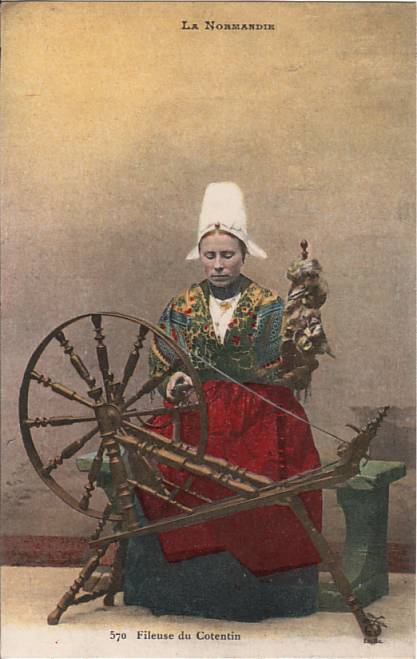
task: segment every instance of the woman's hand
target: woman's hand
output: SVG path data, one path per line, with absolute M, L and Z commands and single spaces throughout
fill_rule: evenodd
M 195 402 L 189 397 L 191 396 L 196 399 L 191 378 L 186 374 L 182 372 L 176 372 L 171 377 L 168 382 L 166 390 L 166 396 L 169 401 L 177 401 L 186 398 L 191 402 Z

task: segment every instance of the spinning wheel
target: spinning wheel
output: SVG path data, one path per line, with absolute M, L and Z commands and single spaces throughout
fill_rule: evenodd
M 171 441 L 178 442 L 182 412 L 193 410 L 198 412 L 200 421 L 200 436 L 196 454 L 201 459 L 204 455 L 207 439 L 207 413 L 201 383 L 189 359 L 176 343 L 155 326 L 144 320 L 117 313 L 99 313 L 79 316 L 65 322 L 51 332 L 36 349 L 30 359 L 24 375 L 20 393 L 19 410 L 21 430 L 26 451 L 37 473 L 54 493 L 74 509 L 88 516 L 101 519 L 104 513 L 89 505 L 106 452 L 114 458 L 119 455 L 119 448 L 112 438 L 116 432 L 122 435 L 140 428 L 153 433 L 162 427 L 151 422 L 154 416 L 167 415 L 167 424 L 172 422 L 173 436 Z M 115 380 L 104 333 L 104 321 L 116 321 L 130 325 L 132 340 L 136 337 L 119 380 Z M 181 402 L 170 407 L 155 407 L 154 396 L 165 375 L 180 370 L 191 377 L 197 398 L 196 404 Z M 60 483 L 59 474 L 62 466 L 80 453 L 81 449 L 89 447 L 99 439 L 96 456 L 83 491 L 77 496 Z M 83 406 L 89 410 L 89 415 L 36 416 L 44 411 L 33 412 L 34 388 L 38 389 L 38 384 L 54 392 L 56 401 L 64 399 L 71 401 L 73 408 Z M 96 358 L 103 382 L 101 386 L 93 375 L 68 338 L 81 325 L 93 332 L 96 344 Z M 71 387 L 54 380 L 42 370 L 48 351 L 56 350 L 58 343 L 62 352 L 60 364 L 78 375 L 87 391 L 87 396 Z M 143 354 L 154 338 L 168 351 L 173 358 L 171 370 L 162 376 L 149 379 L 147 357 Z M 87 425 L 91 428 L 80 437 L 67 443 L 61 442 L 58 456 L 41 449 L 42 441 L 41 434 L 53 427 L 55 437 L 64 427 Z M 133 465 L 141 479 L 145 478 L 148 491 L 154 487 L 156 496 L 168 496 L 174 502 L 176 494 L 168 491 L 158 470 L 148 460 L 136 458 Z M 121 521 L 122 515 L 106 510 L 106 520 Z M 141 385 L 129 398 L 127 392 L 138 379 Z M 126 499 L 131 498 L 128 489 L 124 494 Z M 118 355 L 123 352 L 118 345 Z
M 89 542 L 93 554 L 47 620 L 54 626 L 68 607 L 103 596 L 105 605 L 114 605 L 114 595 L 123 588 L 123 572 L 128 538 L 183 528 L 243 511 L 277 504 L 290 506 L 331 573 L 340 592 L 351 609 L 362 631 L 366 642 L 376 643 L 384 625 L 381 619 L 365 613 L 357 601 L 340 564 L 323 537 L 314 526 L 299 494 L 308 491 L 333 487 L 359 472 L 361 460 L 368 455 L 369 446 L 389 408 L 381 408 L 373 419 L 360 429 L 354 428 L 356 435 L 350 442 L 337 438 L 342 443 L 338 450 L 339 459 L 329 465 L 307 471 L 278 482 L 223 459 L 206 454 L 207 438 L 207 410 L 201 382 L 187 354 L 159 328 L 144 320 L 123 314 L 105 312 L 78 316 L 60 325 L 43 340 L 30 359 L 23 378 L 19 401 L 20 424 L 26 451 L 37 473 L 53 492 L 75 510 L 99 520 L 97 527 Z M 169 406 L 156 401 L 159 387 L 163 385 L 166 377 L 181 370 L 191 378 L 196 401 L 190 402 L 185 395 Z M 166 502 L 160 517 L 140 528 L 134 508 L 134 492 L 137 488 Z M 79 595 L 112 543 L 118 543 L 109 582 L 84 595 Z M 111 478 L 112 500 L 97 508 L 91 503 L 98 494 L 97 486 L 104 460 L 108 460 Z M 203 477 L 230 490 L 227 498 L 212 500 L 191 488 L 195 476 Z M 86 483 L 77 484 L 72 460 L 84 448 L 90 448 L 94 456 Z M 197 447 L 188 443 L 181 433 L 182 413 L 197 413 L 200 430 Z M 153 341 L 164 356 L 167 369 L 162 373 L 149 378 L 147 360 L 144 354 Z M 188 475 L 181 484 L 167 480 L 158 465 L 166 465 Z M 85 336 L 85 331 L 94 334 L 96 355 L 84 349 L 82 355 L 75 348 Z M 63 384 L 54 380 L 49 374 L 64 364 L 67 369 Z M 126 359 L 120 347 L 124 337 L 134 344 Z M 179 499 L 181 491 L 192 496 L 196 504 L 190 508 Z M 75 439 L 67 433 L 88 423 L 89 429 Z M 88 408 L 88 416 L 74 415 L 75 404 Z M 117 350 L 110 353 L 107 344 L 112 335 L 117 337 Z M 113 534 L 101 537 L 107 522 L 113 522 Z M 87 395 L 80 393 L 79 379 L 87 389 Z M 97 364 L 103 383 L 96 382 Z M 43 387 L 54 395 L 45 400 Z M 114 371 L 122 374 L 120 381 L 115 378 Z M 61 408 L 65 400 L 70 412 Z M 127 394 L 133 384 L 136 393 Z

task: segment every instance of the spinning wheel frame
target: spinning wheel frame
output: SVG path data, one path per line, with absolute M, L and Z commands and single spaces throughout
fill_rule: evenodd
M 182 368 L 191 378 L 199 402 L 193 407 L 198 409 L 200 416 L 200 436 L 197 452 L 198 460 L 203 459 L 207 442 L 207 412 L 203 390 L 200 379 L 189 358 L 179 346 L 158 327 L 143 319 L 117 312 L 98 312 L 79 315 L 64 322 L 48 334 L 35 350 L 30 358 L 24 374 L 19 397 L 19 417 L 22 436 L 26 451 L 33 466 L 40 477 L 55 494 L 72 508 L 90 517 L 102 520 L 103 512 L 92 509 L 83 509 L 75 497 L 64 489 L 50 473 L 67 458 L 67 456 L 56 458 L 49 463 L 55 462 L 55 467 L 49 470 L 40 457 L 32 436 L 31 428 L 49 425 L 68 425 L 59 422 L 60 417 L 56 417 L 53 423 L 51 418 L 46 425 L 41 418 L 29 421 L 29 402 L 30 386 L 33 379 L 47 387 L 63 387 L 50 379 L 36 373 L 35 369 L 42 355 L 51 342 L 55 338 L 66 328 L 84 319 L 91 318 L 94 325 L 97 318 L 105 317 L 125 320 L 146 329 L 145 335 L 149 332 L 160 338 L 175 354 Z M 91 402 L 84 398 L 84 404 L 91 408 L 91 415 L 96 414 L 96 420 L 99 421 L 99 409 L 107 408 L 109 414 L 116 405 L 115 400 L 110 400 L 109 385 L 99 359 L 100 370 L 103 376 L 104 391 L 100 403 L 98 395 Z M 73 449 L 68 457 L 72 457 L 93 437 L 100 434 L 99 422 L 77 442 L 82 444 L 74 450 L 76 441 L 63 450 Z M 126 404 L 123 399 L 118 402 L 117 408 L 121 419 L 126 416 L 136 396 L 131 396 Z M 75 366 L 78 373 L 90 386 L 90 396 L 95 384 L 95 379 L 91 377 L 80 359 L 85 374 L 81 375 L 79 368 Z M 121 514 L 111 514 L 106 518 L 110 521 L 121 521 Z M 173 415 L 182 408 L 173 407 Z M 71 399 L 80 402 L 78 394 Z M 65 351 L 71 356 L 74 349 Z M 153 425 L 145 423 L 145 428 Z M 63 397 L 70 398 L 67 392 Z M 159 429 L 153 426 L 154 433 Z M 172 371 L 180 369 L 172 367 Z M 158 382 L 152 388 L 158 387 Z M 168 417 L 171 414 L 167 408 Z M 75 393 L 64 386 L 71 393 Z M 146 383 L 152 383 L 152 379 Z M 97 335 L 97 325 L 95 325 Z M 34 373 L 39 377 L 34 377 Z
M 103 312 L 96 314 L 83 314 L 67 321 L 51 332 L 41 343 L 30 358 L 21 387 L 19 405 L 21 431 L 28 456 L 40 477 L 58 496 L 74 509 L 101 520 L 89 543 L 93 553 L 75 581 L 48 617 L 48 624 L 56 625 L 68 607 L 103 596 L 105 605 L 114 605 L 114 595 L 123 588 L 123 565 L 127 538 L 184 527 L 244 510 L 275 504 L 290 506 L 328 567 L 340 592 L 356 619 L 366 642 L 376 643 L 384 625 L 383 618 L 365 613 L 355 597 L 341 565 L 333 554 L 325 539 L 316 529 L 299 495 L 308 490 L 332 487 L 359 472 L 361 460 L 367 456 L 370 443 L 389 407 L 379 409 L 376 416 L 360 429 L 354 428 L 356 436 L 338 448 L 339 460 L 325 467 L 310 470 L 278 483 L 221 459 L 205 454 L 207 439 L 207 412 L 201 382 L 188 357 L 175 342 L 158 328 L 144 320 L 119 313 Z M 75 400 L 94 411 L 97 426 L 79 440 L 64 448 L 60 455 L 44 467 L 32 439 L 31 427 L 56 426 L 95 420 L 87 417 L 72 417 L 28 418 L 29 387 L 32 379 L 70 400 Z M 179 362 L 190 376 L 198 399 L 198 405 L 173 405 L 173 435 L 171 440 L 148 428 L 150 424 L 141 422 L 140 417 L 163 412 L 170 414 L 170 410 L 129 410 L 132 404 L 156 388 L 167 374 L 179 370 Z M 145 336 L 150 331 L 166 343 L 178 359 L 165 374 L 148 380 L 135 395 L 124 401 L 125 389 L 136 368 Z M 89 482 L 80 504 L 50 476 L 51 472 L 84 446 L 98 432 L 101 436 L 101 444 L 88 475 Z M 102 316 L 123 319 L 141 326 L 133 348 L 130 353 L 120 382 L 115 382 L 109 366 L 108 355 L 102 330 Z M 89 387 L 88 394 L 94 403 L 33 370 L 53 337 L 58 340 L 78 374 Z M 90 316 L 95 329 L 97 345 L 96 350 L 104 387 L 97 387 L 95 380 L 62 332 L 68 326 Z M 182 509 L 182 514 L 140 528 L 133 509 L 132 485 L 147 490 Z M 103 453 L 108 454 L 112 481 L 120 515 L 111 515 L 112 504 L 108 503 L 102 513 L 87 508 L 101 466 Z M 105 589 L 78 596 L 97 567 L 107 548 L 113 541 L 118 543 L 109 584 Z M 189 473 L 185 485 L 161 494 L 152 481 L 159 473 L 152 464 L 146 464 L 146 455 L 160 464 L 167 464 Z M 178 422 L 180 411 L 200 409 L 200 439 L 197 448 L 181 442 Z M 208 500 L 189 489 L 194 475 L 204 476 L 227 487 L 236 496 L 214 501 Z M 195 509 L 186 507 L 176 500 L 177 493 L 183 488 L 201 500 Z M 119 529 L 114 535 L 99 538 L 107 521 L 117 521 Z M 127 458 L 136 474 L 136 480 L 130 480 L 122 460 L 121 446 L 128 452 Z M 127 419 L 136 415 L 143 427 L 129 423 Z M 168 486 L 177 484 L 160 477 Z M 87 507 L 82 505 L 83 500 L 87 501 Z

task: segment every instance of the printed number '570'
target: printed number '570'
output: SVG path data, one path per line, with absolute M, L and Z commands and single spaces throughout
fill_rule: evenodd
M 127 636 L 125 632 L 120 632 L 110 631 L 110 639 L 112 640 L 116 640 L 118 643 L 120 640 L 124 640 L 128 637 Z

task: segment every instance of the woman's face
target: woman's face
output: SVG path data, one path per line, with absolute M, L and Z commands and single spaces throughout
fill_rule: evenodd
M 239 276 L 244 261 L 239 241 L 237 238 L 227 233 L 217 231 L 203 237 L 200 243 L 200 259 L 203 265 L 206 276 L 209 282 L 215 286 L 222 287 L 230 286 Z

